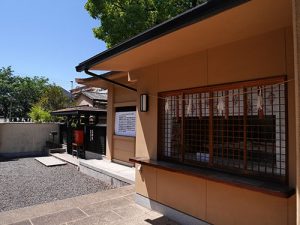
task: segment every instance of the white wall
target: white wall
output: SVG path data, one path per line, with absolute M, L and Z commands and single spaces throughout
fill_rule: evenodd
M 0 123 L 0 156 L 14 157 L 25 156 L 30 156 L 41 155 L 44 153 L 43 150 L 47 141 L 52 140 L 50 133 L 51 131 L 55 131 L 59 133 L 59 124 L 51 123 L 44 123 L 40 124 L 36 123 Z M 59 135 L 56 135 L 55 141 L 58 142 Z

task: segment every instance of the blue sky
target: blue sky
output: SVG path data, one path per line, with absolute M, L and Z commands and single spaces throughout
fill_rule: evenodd
M 16 75 L 29 76 L 44 76 L 48 78 L 51 83 L 55 83 L 69 90 L 71 86 L 70 81 L 78 77 L 88 77 L 83 73 L 76 73 L 75 66 L 82 61 L 106 49 L 105 43 L 95 38 L 92 32 L 92 28 L 99 25 L 99 21 L 92 19 L 84 8 L 85 0 L 0 0 L 0 67 L 12 66 Z

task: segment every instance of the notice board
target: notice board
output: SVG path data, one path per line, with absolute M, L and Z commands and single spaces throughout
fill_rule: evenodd
M 129 111 L 127 112 L 116 112 L 115 121 L 115 134 L 117 135 L 124 136 L 128 136 L 135 137 L 136 135 L 136 112 L 134 111 Z

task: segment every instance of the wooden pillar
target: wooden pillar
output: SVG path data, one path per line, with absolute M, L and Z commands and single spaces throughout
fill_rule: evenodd
M 114 106 L 114 87 L 113 85 L 109 85 L 108 89 L 107 108 L 107 117 L 106 144 L 106 156 L 108 160 L 112 160 L 113 158 L 113 143 L 114 125 L 115 121 L 114 120 L 115 111 Z
M 296 210 L 297 210 L 296 214 L 297 224 L 300 224 L 300 0 L 292 0 L 293 6 L 293 25 L 294 47 L 294 56 L 295 84 L 295 91 L 296 119 L 296 197 L 297 205 Z

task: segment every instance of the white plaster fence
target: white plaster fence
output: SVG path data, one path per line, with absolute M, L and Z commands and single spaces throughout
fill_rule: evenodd
M 52 136 L 50 136 L 50 132 L 54 131 L 58 132 L 55 138 L 55 142 L 58 143 L 59 136 L 59 124 L 53 123 L 0 123 L 0 157 L 18 157 L 37 156 L 46 155 L 47 153 L 45 149 L 46 141 L 52 141 Z

